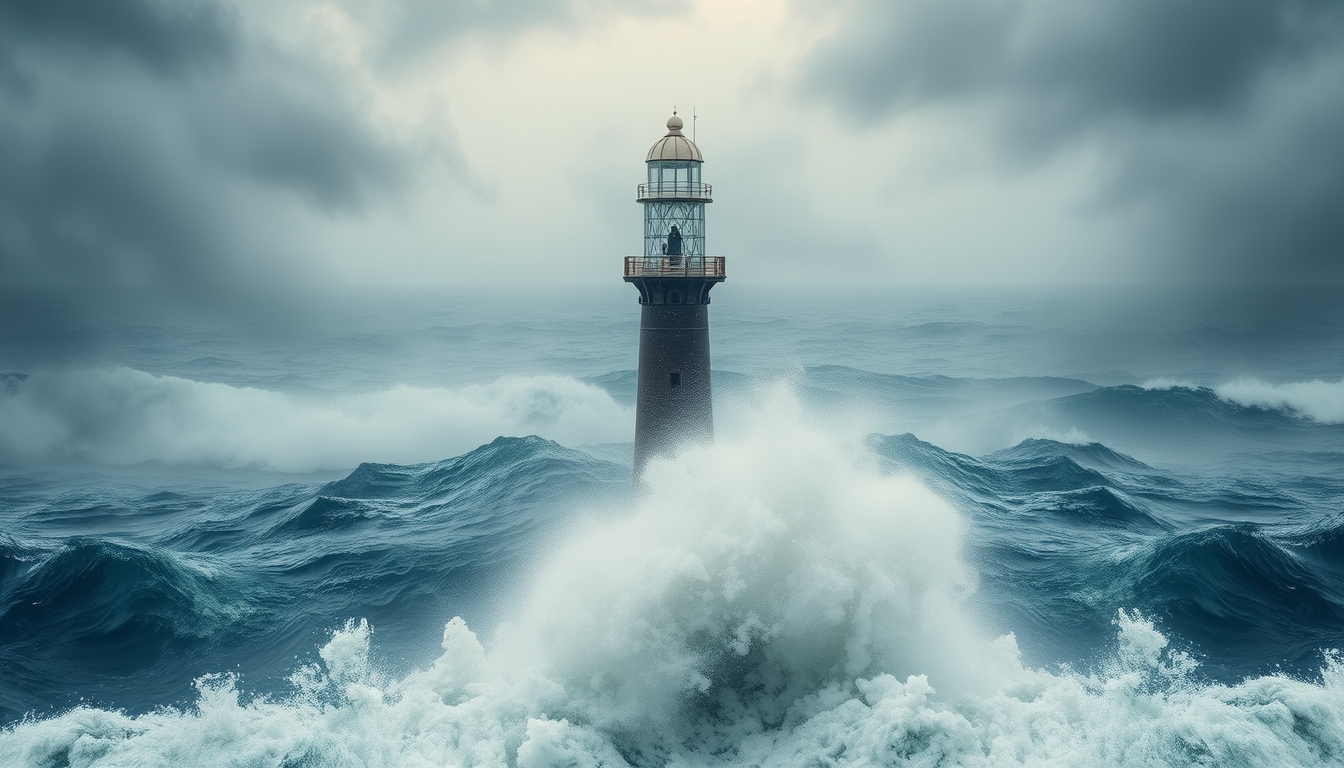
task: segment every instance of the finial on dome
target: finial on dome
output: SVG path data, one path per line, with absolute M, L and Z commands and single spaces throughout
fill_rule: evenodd
M 666 124 L 669 131 L 669 135 L 681 135 L 681 129 L 683 128 L 684 124 L 683 120 L 676 115 L 675 110 L 673 116 L 669 118 Z

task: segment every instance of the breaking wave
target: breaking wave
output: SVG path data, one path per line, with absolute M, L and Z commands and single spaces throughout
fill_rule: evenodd
M 244 701 L 230 676 L 208 676 L 198 680 L 199 697 L 190 711 L 164 710 L 136 717 L 83 707 L 55 719 L 25 723 L 0 736 L 0 755 L 15 764 L 84 766 L 146 764 L 322 766 L 515 765 L 524 768 L 559 766 L 702 765 L 742 766 L 885 765 L 1035 766 L 1337 765 L 1344 752 L 1337 715 L 1344 704 L 1344 668 L 1332 659 L 1316 684 L 1275 675 L 1228 686 L 1191 684 L 1192 660 L 1167 648 L 1167 639 L 1139 616 L 1120 613 L 1115 652 L 1098 674 L 1052 673 L 1022 667 L 1011 635 L 982 647 L 987 691 L 959 697 L 942 692 L 929 676 L 879 674 L 820 689 L 787 704 L 784 720 L 772 729 L 725 714 L 717 729 L 688 733 L 677 746 L 655 754 L 639 751 L 570 700 L 563 682 L 501 670 L 474 633 L 456 619 L 444 629 L 443 654 L 429 670 L 398 680 L 386 680 L 369 661 L 371 635 L 367 623 L 350 624 L 321 649 L 322 662 L 294 674 L 295 694 L 284 699 Z M 675 715 L 658 730 L 688 726 L 687 715 Z
M 1145 390 L 1187 390 L 1191 392 L 1213 392 L 1223 401 L 1249 408 L 1285 411 L 1322 424 L 1344 424 L 1344 379 L 1334 382 L 1317 379 L 1308 381 L 1277 384 L 1247 377 L 1235 379 L 1211 388 L 1203 388 L 1185 379 L 1158 378 L 1147 381 L 1142 385 Z
M 1344 424 L 1344 378 L 1337 382 L 1318 380 L 1280 384 L 1272 384 L 1253 379 L 1239 379 L 1217 387 L 1215 391 L 1224 399 L 1247 406 L 1284 409 L 1295 412 L 1315 421 L 1326 424 Z
M 25 463 L 48 458 L 76 458 L 107 464 L 166 463 L 258 468 L 294 472 L 350 468 L 364 461 L 416 463 L 459 454 L 503 434 L 538 434 L 570 445 L 622 441 L 632 432 L 633 414 L 597 387 L 561 376 L 505 377 L 488 384 L 445 389 L 399 386 L 379 392 L 336 395 L 304 395 L 163 376 L 123 367 L 113 369 L 40 372 L 22 379 L 11 377 L 0 394 L 0 463 Z

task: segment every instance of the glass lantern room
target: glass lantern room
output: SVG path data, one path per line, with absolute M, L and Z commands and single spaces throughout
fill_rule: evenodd
M 702 182 L 703 158 L 697 146 L 682 134 L 683 121 L 674 114 L 667 122 L 668 133 L 649 150 L 647 157 L 647 182 L 640 185 L 638 199 L 644 206 L 644 256 L 648 258 L 668 256 L 704 257 L 705 253 L 705 204 L 712 201 L 710 186 Z

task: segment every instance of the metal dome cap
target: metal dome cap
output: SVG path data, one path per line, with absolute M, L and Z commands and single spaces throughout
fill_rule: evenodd
M 685 122 L 674 113 L 666 122 L 668 133 L 651 147 L 646 157 L 646 162 L 657 161 L 682 161 L 703 162 L 702 154 L 696 145 L 681 133 Z

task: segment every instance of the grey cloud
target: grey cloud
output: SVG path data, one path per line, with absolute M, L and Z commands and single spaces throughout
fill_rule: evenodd
M 94 56 L 115 53 L 125 55 L 156 71 L 175 72 L 185 66 L 219 64 L 230 60 L 239 43 L 237 18 L 223 7 L 204 2 L 153 0 L 5 0 L 0 3 L 0 29 L 6 37 L 79 51 Z
M 1243 103 L 1267 68 L 1298 63 L 1337 43 L 1343 17 L 1337 4 L 1320 0 L 1293 0 L 1267 3 L 1260 0 L 1184 0 L 1175 3 L 1152 0 L 1054 4 L 1050 17 L 1032 19 L 1020 44 L 1025 50 L 1020 64 L 1004 63 L 1018 85 L 1088 102 L 1099 112 L 1131 113 L 1150 118 L 1229 109 Z
M 388 197 L 396 197 L 414 182 L 417 150 L 421 149 L 382 135 L 361 113 L 360 105 L 332 76 L 300 62 L 287 62 L 268 52 L 257 52 L 248 68 L 226 82 L 216 84 L 204 98 L 196 92 L 182 95 L 182 108 L 189 116 L 192 134 L 205 159 L 257 183 L 285 189 L 326 213 L 357 213 Z
M 272 203 L 285 194 L 307 202 L 317 214 L 357 214 L 405 192 L 414 182 L 417 148 L 391 138 L 375 126 L 356 92 L 317 63 L 268 46 L 263 37 L 243 34 L 232 10 L 209 2 L 76 3 L 63 0 L 50 5 L 8 2 L 0 13 L 0 64 L 0 163 L 0 285 L 135 283 L 139 284 L 240 283 L 290 278 L 284 246 L 246 233 L 283 229 L 293 220 Z
M 0 95 L 26 102 L 30 100 L 34 94 L 33 85 L 29 76 L 21 70 L 4 44 L 0 39 Z
M 1268 281 L 1344 281 L 1344 228 L 1338 208 L 1344 197 L 1344 103 L 1337 86 L 1344 77 L 1344 54 L 1309 82 L 1287 87 L 1232 130 L 1188 130 L 1176 140 L 1161 134 L 1139 138 L 1125 150 L 1127 160 L 1114 183 L 1114 193 L 1125 203 L 1148 201 L 1169 213 L 1167 225 L 1178 252 L 1190 255 L 1182 267 L 1186 276 L 1209 275 Z
M 231 127 L 230 135 L 213 137 L 221 155 L 252 179 L 288 188 L 326 212 L 358 212 L 373 204 L 377 198 L 400 192 L 410 183 L 412 162 L 401 147 L 340 115 L 332 115 L 314 105 L 284 100 L 281 94 L 271 93 L 263 103 L 272 109 L 244 114 Z M 261 107 L 255 94 L 251 106 Z
M 1225 109 L 1242 102 L 1259 81 L 1265 69 L 1302 61 L 1337 46 L 1344 31 L 1344 7 L 1327 0 L 1292 0 L 1268 3 L 1257 0 L 1104 0 L 1093 2 L 1054 0 L 947 0 L 928 2 L 862 0 L 848 5 L 847 24 L 838 36 L 814 52 L 808 67 L 809 84 L 850 110 L 871 120 L 925 102 L 1003 92 L 1076 107 L 1076 118 L 1085 121 L 1119 113 L 1154 118 Z
M 402 0 L 394 5 L 383 46 L 383 61 L 393 66 L 402 65 L 459 40 L 468 35 L 498 40 L 512 39 L 522 33 L 540 29 L 575 29 L 590 15 L 647 15 L 673 12 L 687 7 L 687 0 L 491 0 Z
M 800 80 L 808 94 L 863 124 L 881 124 L 912 110 L 970 103 L 989 104 L 997 118 L 986 129 L 1007 164 L 1037 164 L 1083 142 L 1100 149 L 1116 170 L 1099 188 L 1095 204 L 1118 211 L 1145 209 L 1152 229 L 1135 240 L 1170 257 L 1156 274 L 1177 279 L 1291 280 L 1344 279 L 1344 225 L 1332 206 L 1344 189 L 1344 93 L 1336 86 L 1344 72 L 1344 5 L 1326 0 L 1181 0 L 1067 0 L 944 0 L 933 2 L 860 0 L 843 6 L 839 31 L 809 54 Z
M 399 61 L 413 58 L 468 33 L 512 33 L 542 26 L 571 23 L 574 11 L 573 3 L 566 0 L 501 0 L 497 2 L 481 2 L 474 0 L 405 0 L 394 10 L 394 22 L 384 47 L 387 59 Z
M 0 263 L 7 282 L 54 282 L 87 283 L 131 281 L 176 281 L 212 266 L 226 267 L 218 250 L 219 234 L 209 215 L 210 206 L 180 156 L 163 146 L 172 139 L 117 112 L 96 107 L 109 105 L 95 100 L 72 105 L 44 102 L 40 115 L 26 109 L 20 120 L 0 118 L 0 142 L 21 150 L 5 154 L 0 171 Z

